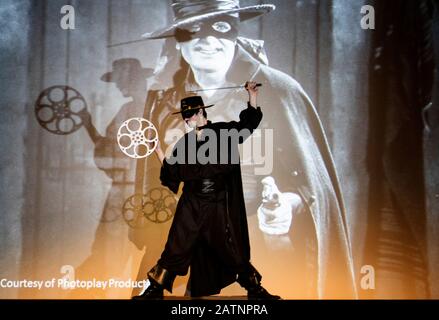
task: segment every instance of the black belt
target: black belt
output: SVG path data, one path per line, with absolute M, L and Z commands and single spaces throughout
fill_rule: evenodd
M 206 194 L 213 193 L 217 193 L 221 191 L 225 190 L 226 185 L 224 179 L 217 177 L 219 178 L 210 178 L 191 180 L 185 181 L 184 184 L 183 191 L 190 191 L 196 193 L 201 193 Z

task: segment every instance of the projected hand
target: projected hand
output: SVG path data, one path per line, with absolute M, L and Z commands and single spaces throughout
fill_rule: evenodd
M 293 214 L 296 214 L 301 209 L 302 203 L 300 196 L 294 193 L 287 192 L 285 193 L 280 192 L 273 177 L 269 176 L 260 181 L 263 185 L 262 202 L 257 211 L 260 230 L 269 235 L 282 235 L 288 233 L 291 225 Z

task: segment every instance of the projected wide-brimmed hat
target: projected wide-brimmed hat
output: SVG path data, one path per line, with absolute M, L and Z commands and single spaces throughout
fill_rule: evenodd
M 121 80 L 125 80 L 135 76 L 139 76 L 147 78 L 153 75 L 153 69 L 147 68 L 143 68 L 139 60 L 134 58 L 123 58 L 114 61 L 112 65 L 113 70 L 102 75 L 101 80 L 105 82 L 117 82 Z
M 201 108 L 209 108 L 215 105 L 211 105 L 205 106 L 201 96 L 190 96 L 185 98 L 184 97 L 181 101 L 180 106 L 181 106 L 181 110 L 177 112 L 173 112 L 172 114 L 178 114 L 182 113 L 186 111 L 195 110 L 197 110 Z
M 184 27 L 200 21 L 211 19 L 223 15 L 237 14 L 241 22 L 254 18 L 269 12 L 275 10 L 275 5 L 271 4 L 264 4 L 240 7 L 239 0 L 172 0 L 172 7 L 174 14 L 174 24 L 153 32 L 143 34 L 142 37 L 149 39 L 159 39 L 174 36 L 175 29 Z

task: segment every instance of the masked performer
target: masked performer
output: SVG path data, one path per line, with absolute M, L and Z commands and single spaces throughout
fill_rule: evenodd
M 163 298 L 163 288 L 171 292 L 175 275 L 185 275 L 190 265 L 191 273 L 189 285 L 191 296 L 202 296 L 216 294 L 223 288 L 236 281 L 247 290 L 249 299 L 276 299 L 280 297 L 269 294 L 261 285 L 261 276 L 250 263 L 250 247 L 241 177 L 238 144 L 244 142 L 258 126 L 262 118 L 262 112 L 260 107 L 255 108 L 257 93 L 256 83 L 250 81 L 246 86 L 249 93 L 248 107 L 240 113 L 239 121 L 213 123 L 207 119 L 206 107 L 200 95 L 186 98 L 181 101 L 181 114 L 187 125 L 193 129 L 178 141 L 170 158 L 166 159 L 160 146 L 155 150 L 162 164 L 160 178 L 163 185 L 169 187 L 174 193 L 178 193 L 180 182 L 184 182 L 183 192 L 180 198 L 165 248 L 157 265 L 147 274 L 151 284 L 138 299 Z

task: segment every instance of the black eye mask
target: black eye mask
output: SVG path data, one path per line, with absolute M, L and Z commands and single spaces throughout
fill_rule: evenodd
M 182 112 L 183 121 L 184 120 L 185 120 L 192 117 L 194 115 L 198 113 L 199 111 L 199 109 L 194 109 L 196 110 L 187 110 Z
M 186 42 L 198 38 L 205 38 L 209 36 L 235 41 L 238 35 L 238 31 L 239 19 L 231 17 L 221 17 L 214 20 L 209 20 L 201 22 L 188 26 L 183 29 L 176 29 L 175 37 L 178 42 Z

